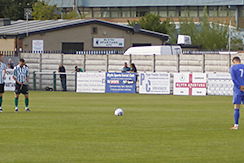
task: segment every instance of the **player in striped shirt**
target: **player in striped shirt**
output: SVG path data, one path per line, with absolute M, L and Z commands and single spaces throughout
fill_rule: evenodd
M 4 81 L 6 72 L 6 68 L 7 68 L 6 64 L 3 63 L 3 58 L 4 58 L 3 54 L 0 54 L 0 112 L 1 112 L 3 111 L 2 106 L 3 97 L 4 89 L 4 84 L 5 86 Z
M 13 78 L 16 82 L 15 87 L 15 95 L 16 93 L 15 100 L 15 112 L 17 112 L 19 111 L 18 108 L 19 95 L 22 94 L 25 96 L 25 111 L 30 112 L 29 105 L 28 87 L 29 71 L 29 69 L 27 65 L 26 67 L 25 60 L 20 58 L 19 63 L 14 69 L 14 74 Z

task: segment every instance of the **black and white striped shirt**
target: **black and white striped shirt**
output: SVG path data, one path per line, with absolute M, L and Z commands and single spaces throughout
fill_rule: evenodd
M 25 83 L 29 82 L 27 80 L 27 79 L 29 76 L 29 68 L 25 65 L 21 67 L 22 66 L 18 65 L 14 68 L 14 76 L 18 82 Z
M 0 62 L 0 84 L 3 84 L 4 83 L 4 79 L 5 73 L 7 67 L 6 64 L 5 64 L 2 62 Z

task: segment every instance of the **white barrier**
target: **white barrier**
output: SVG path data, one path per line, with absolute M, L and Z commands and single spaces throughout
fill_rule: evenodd
M 186 95 L 201 96 L 205 96 L 206 94 L 206 85 L 207 81 L 206 74 L 204 73 L 175 73 L 174 76 L 173 95 Z
M 5 81 L 5 89 L 4 87 L 5 91 L 14 91 L 15 89 L 15 81 L 13 79 L 14 70 L 12 69 L 8 69 L 6 70 Z
M 139 94 L 172 94 L 170 89 L 173 83 L 173 94 L 176 95 L 186 95 L 201 96 L 205 96 L 206 94 L 211 95 L 232 95 L 233 84 L 229 73 L 207 73 L 209 74 L 203 73 L 174 73 L 174 79 L 172 84 L 171 80 L 170 73 L 140 73 L 138 78 L 139 82 Z M 84 93 L 105 93 L 106 73 L 96 73 L 98 72 L 90 73 L 92 72 L 86 73 L 82 72 L 77 74 L 77 92 Z
M 208 73 L 208 84 L 207 89 L 208 95 L 221 95 L 232 96 L 233 94 L 233 85 L 230 74 L 228 73 Z
M 80 72 L 82 73 L 77 73 L 77 92 L 82 93 L 105 93 L 105 79 L 106 73 L 95 73 L 97 72 L 91 73 L 84 73 Z
M 170 74 L 168 73 L 140 73 L 139 76 L 139 93 L 142 94 L 170 94 Z

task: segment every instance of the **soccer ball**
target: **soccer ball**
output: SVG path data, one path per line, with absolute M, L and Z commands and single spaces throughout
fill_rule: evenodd
M 118 108 L 116 109 L 115 110 L 114 115 L 117 116 L 123 116 L 124 114 L 124 113 L 123 109 L 119 108 Z

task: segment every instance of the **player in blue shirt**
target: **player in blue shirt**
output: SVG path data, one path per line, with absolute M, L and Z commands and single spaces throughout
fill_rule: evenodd
M 240 105 L 243 104 L 244 104 L 244 64 L 241 64 L 241 60 L 239 57 L 235 57 L 232 59 L 233 65 L 230 69 L 231 77 L 234 85 L 233 90 L 233 95 L 234 113 L 234 126 L 230 129 L 237 130 L 238 130 L 239 124 L 240 111 L 239 113 Z

